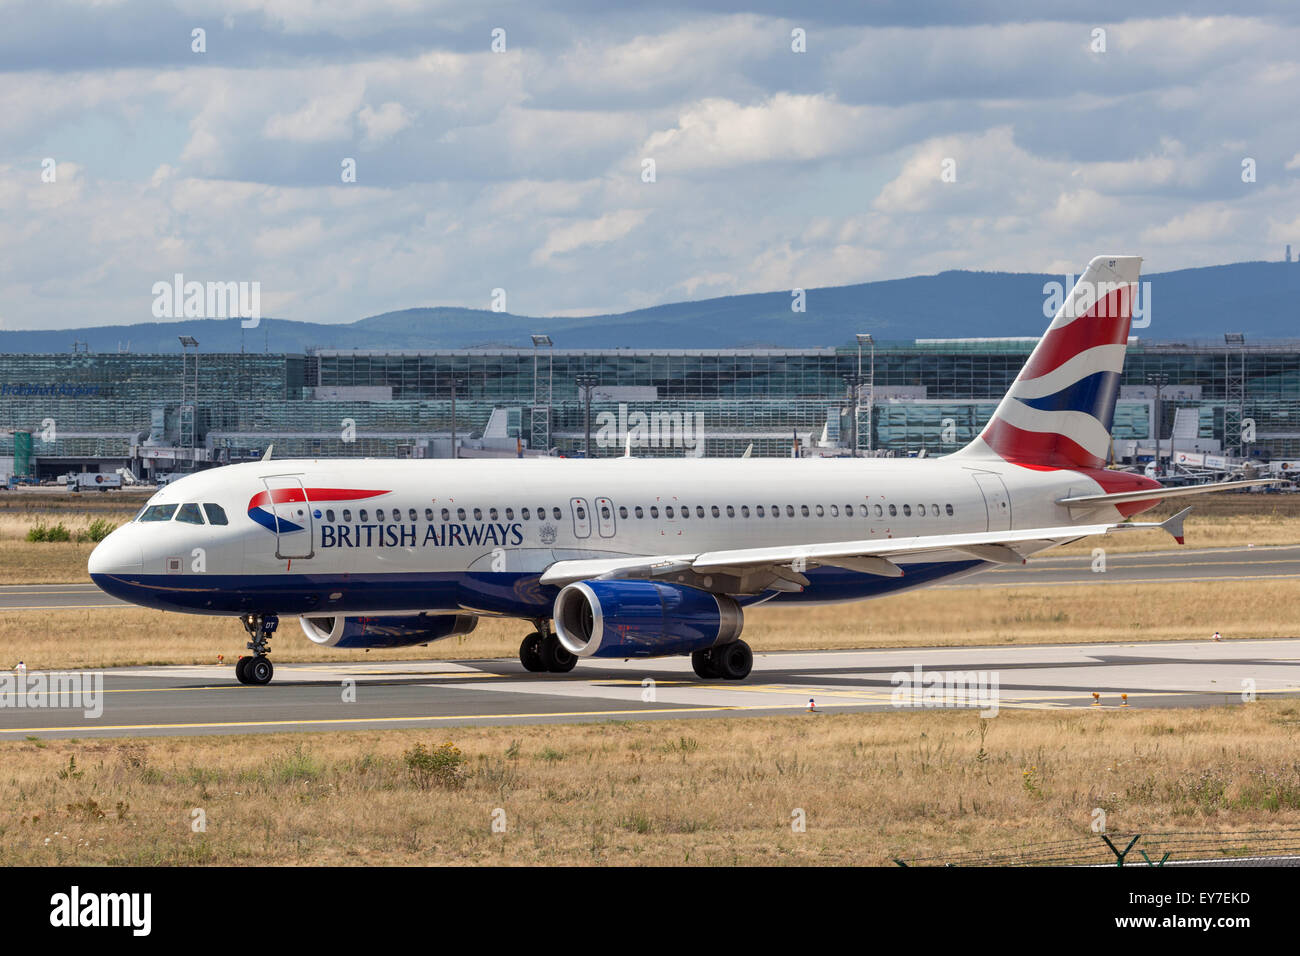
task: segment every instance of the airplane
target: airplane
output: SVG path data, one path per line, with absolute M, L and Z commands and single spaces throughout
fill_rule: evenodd
M 271 682 L 270 640 L 282 615 L 296 615 L 311 642 L 337 648 L 404 648 L 469 633 L 482 616 L 518 618 L 533 625 L 520 644 L 519 659 L 528 671 L 566 673 L 581 659 L 690 655 L 695 673 L 704 680 L 743 680 L 752 672 L 753 652 L 742 638 L 745 610 L 763 604 L 809 604 L 858 601 L 921 588 L 1011 563 L 1081 538 L 1134 529 L 1164 529 L 1181 544 L 1186 510 L 1160 523 L 1129 520 L 1166 498 L 1271 483 L 1250 479 L 1168 489 L 1149 477 L 1105 468 L 1141 257 L 1101 256 L 1092 259 L 981 433 L 955 454 L 928 458 L 722 459 L 516 459 L 496 460 L 268 459 L 197 472 L 159 489 L 132 521 L 112 532 L 89 556 L 89 574 L 101 590 L 136 605 L 186 613 L 238 616 L 250 638 L 235 671 L 242 684 Z

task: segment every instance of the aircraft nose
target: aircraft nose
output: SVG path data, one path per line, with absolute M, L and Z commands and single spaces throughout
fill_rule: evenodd
M 128 528 L 124 527 L 113 531 L 94 548 L 88 560 L 88 570 L 93 580 L 100 575 L 117 575 L 141 572 L 143 567 L 142 549 L 138 541 Z

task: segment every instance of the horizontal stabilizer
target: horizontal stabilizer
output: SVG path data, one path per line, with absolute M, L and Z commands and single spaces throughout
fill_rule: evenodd
M 1149 489 L 1127 492 L 1077 496 L 1057 499 L 1057 504 L 1075 507 L 1161 500 L 1167 498 L 1201 494 L 1258 486 L 1284 483 L 1284 479 L 1250 479 L 1186 486 Z

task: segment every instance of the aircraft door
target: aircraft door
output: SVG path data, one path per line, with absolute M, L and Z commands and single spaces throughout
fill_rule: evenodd
M 575 497 L 570 501 L 575 537 L 579 539 L 587 539 L 591 533 L 591 519 L 590 512 L 585 498 Z
M 614 507 L 610 499 L 606 497 L 597 497 L 595 501 L 597 512 L 598 531 L 601 537 L 609 538 L 615 536 L 616 526 L 616 521 L 614 513 Z
M 314 556 L 314 526 L 309 503 L 300 478 L 287 476 L 264 477 L 263 482 L 267 489 L 277 543 L 276 557 L 281 559 L 310 558 Z
M 975 473 L 974 478 L 983 495 L 987 513 L 987 531 L 1001 531 L 1010 530 L 1012 518 L 1009 496 L 1005 485 L 1000 476 L 990 473 Z

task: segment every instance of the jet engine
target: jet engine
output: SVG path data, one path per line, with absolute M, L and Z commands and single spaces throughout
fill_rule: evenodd
M 470 633 L 477 625 L 477 616 L 466 614 L 433 615 L 419 614 L 402 616 L 373 616 L 351 617 L 334 616 L 314 617 L 302 616 L 300 622 L 304 633 L 316 644 L 341 648 L 388 648 L 412 646 Z
M 743 611 L 734 599 L 687 586 L 647 581 L 621 580 L 591 580 L 568 584 L 557 596 L 553 610 L 556 635 L 563 646 L 578 657 L 645 657 L 686 654 L 737 641 L 743 628 Z

